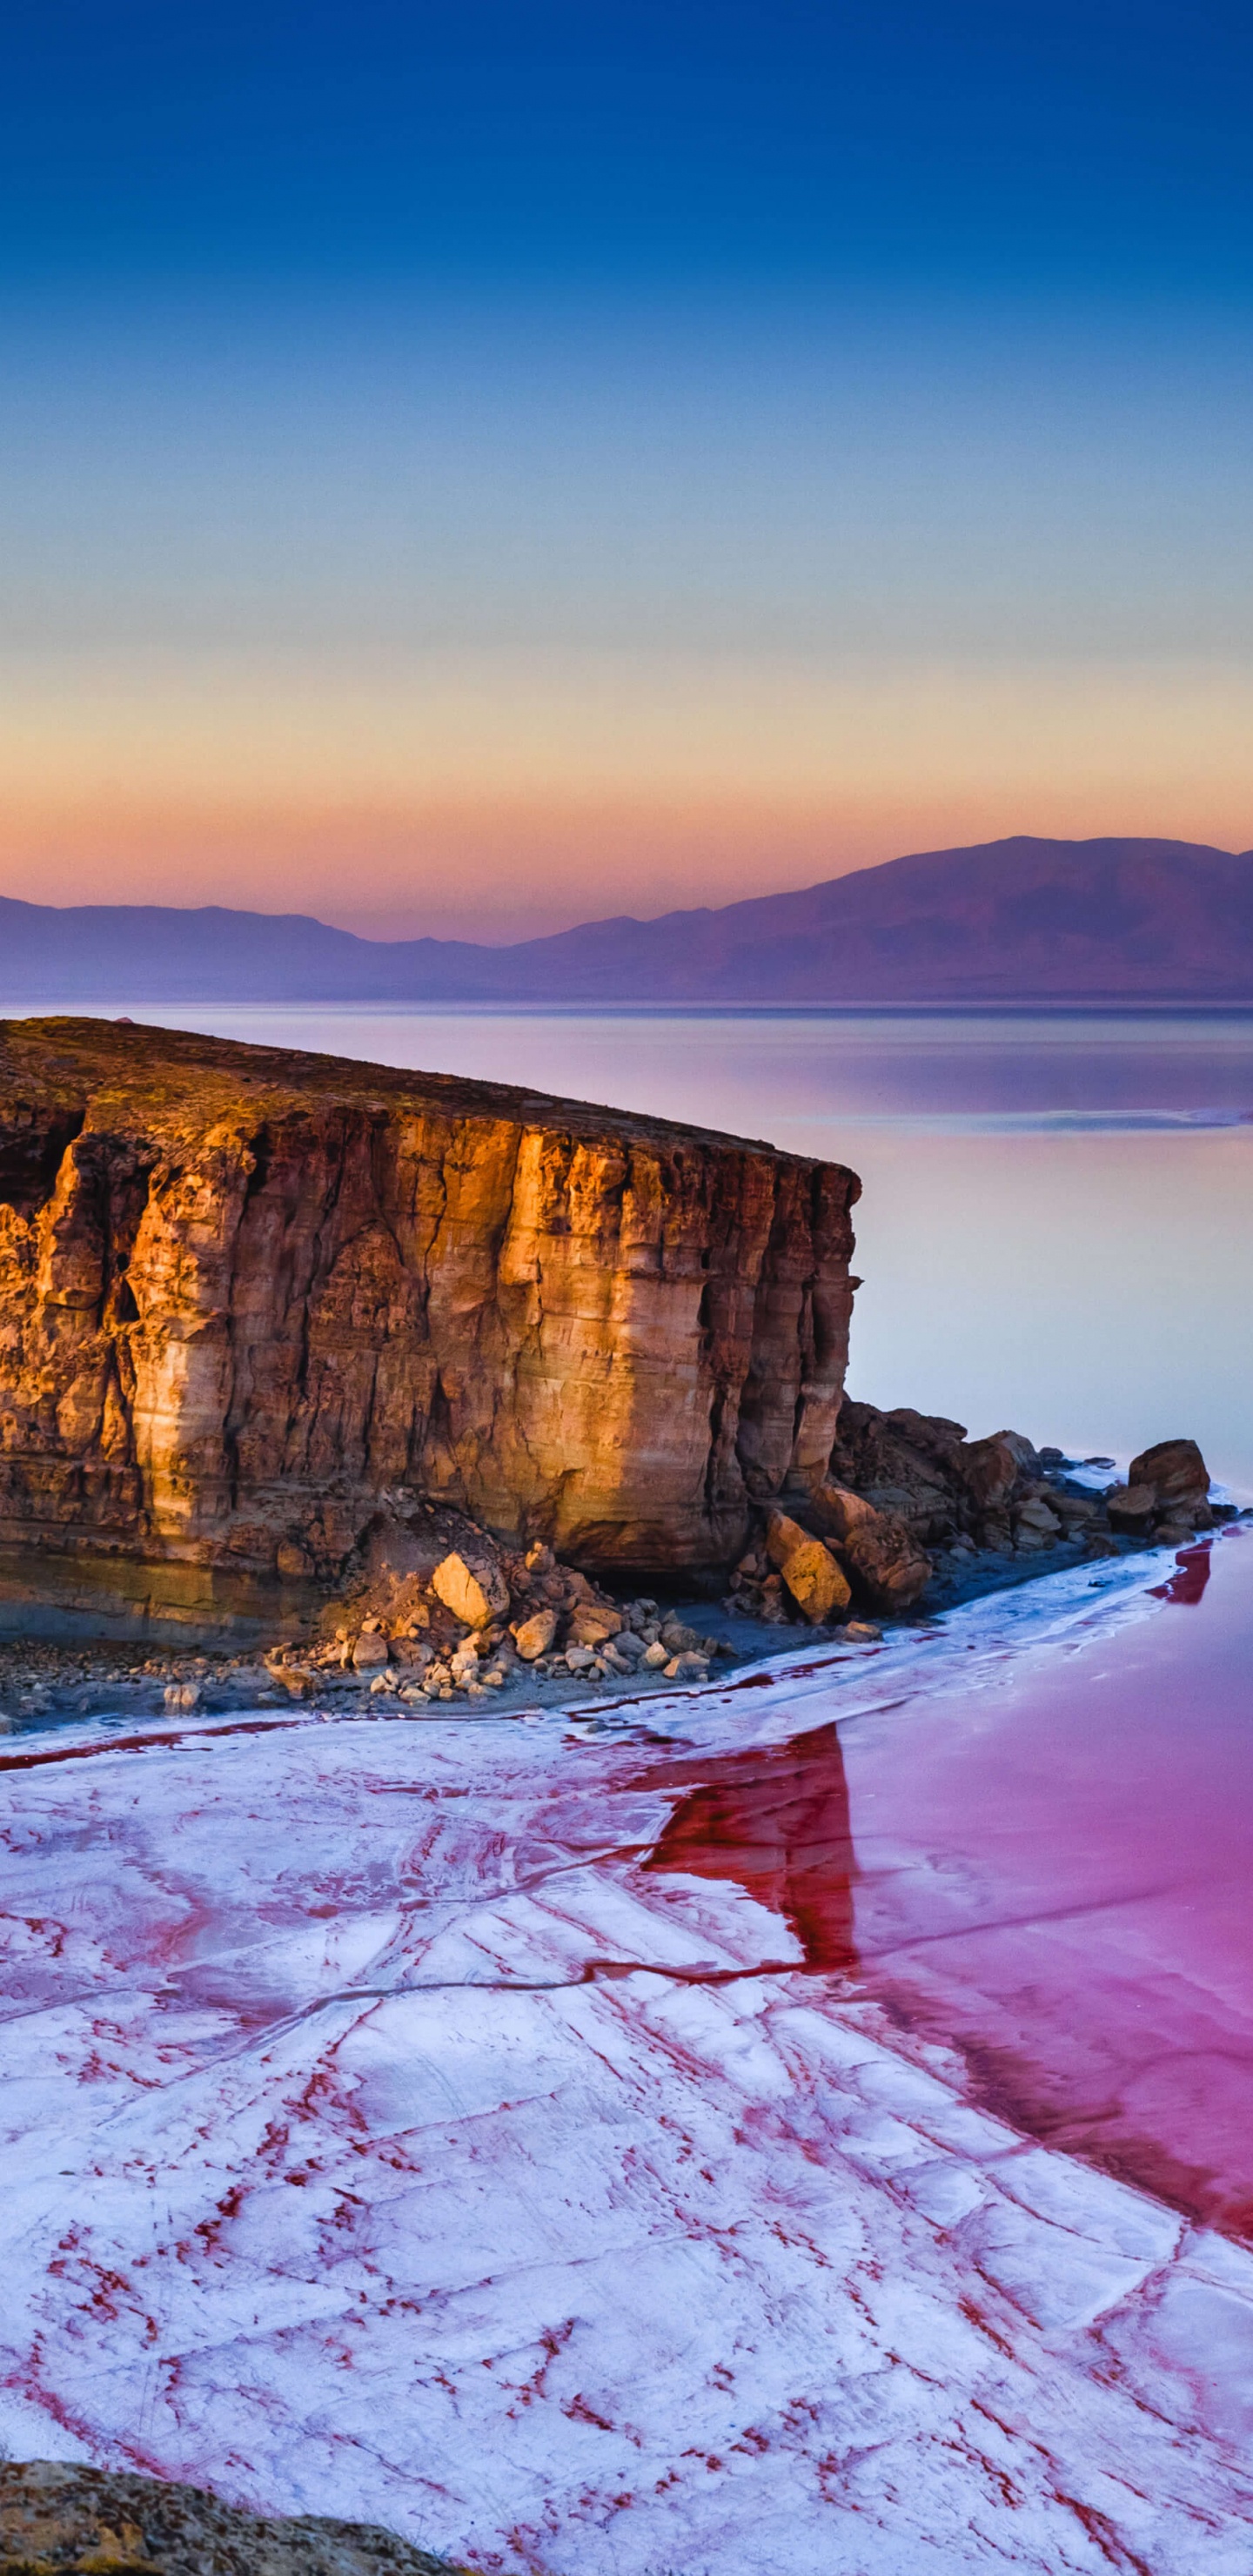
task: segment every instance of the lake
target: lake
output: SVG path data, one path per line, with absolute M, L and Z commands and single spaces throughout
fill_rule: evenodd
M 738 2576 L 749 2559 L 790 2576 L 920 2576 L 999 2568 L 1247 2576 L 1253 2552 L 1253 1528 L 1235 1522 L 1210 1542 L 1075 1568 L 860 1649 L 804 1645 L 709 1688 L 537 1719 L 342 1720 L 314 1709 L 143 1728 L 78 1725 L 0 1748 L 9 1958 L 0 2029 L 9 2303 L 0 2336 L 0 2438 L 17 2454 L 88 2456 L 203 2480 L 246 2503 L 379 2518 L 502 2576 Z M 221 1033 L 521 1082 L 726 1127 L 852 1162 L 862 1175 L 853 1391 L 1088 1451 L 1190 1432 L 1236 1490 L 1253 1488 L 1253 1404 L 1247 1367 L 1253 1023 L 1240 1019 L 547 1017 L 226 1010 L 193 1018 Z

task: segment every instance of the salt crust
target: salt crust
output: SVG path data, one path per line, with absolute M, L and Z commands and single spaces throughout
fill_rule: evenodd
M 734 1886 L 638 1871 L 674 1804 L 659 1736 L 728 1751 L 927 1692 L 984 1686 L 1011 1655 L 1072 1653 L 1158 1611 L 1127 1562 L 954 1613 L 936 1635 L 862 1660 L 791 1656 L 729 1685 L 617 1710 L 625 1734 L 583 1741 L 570 1723 L 336 1721 L 313 1714 L 184 1728 L 58 1730 L 0 1753 L 9 1965 L 0 2042 L 5 2185 L 2 2439 L 14 2455 L 82 2458 L 204 2482 L 246 2506 L 378 2520 L 484 2567 L 570 2576 L 915 2576 L 996 2567 L 1246 2576 L 1253 2559 L 1253 2256 L 1063 2156 L 1032 2145 L 961 2097 L 959 2061 L 900 2034 L 836 1977 L 755 1967 L 800 1955 L 781 1921 Z M 586 1980 L 590 1960 L 642 1966 Z

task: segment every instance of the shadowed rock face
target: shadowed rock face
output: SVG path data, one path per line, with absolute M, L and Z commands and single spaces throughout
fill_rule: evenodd
M 55 1019 L 6 1024 L 0 1045 L 0 1545 L 12 1563 L 36 1548 L 79 1588 L 110 1559 L 112 1583 L 179 1618 L 255 1589 L 332 1580 L 375 1516 L 418 1494 L 453 1502 L 503 1534 L 544 1539 L 591 1564 L 642 1568 L 724 1562 L 744 1536 L 749 1505 L 822 1477 L 836 1428 L 846 1360 L 855 1177 L 847 1171 L 709 1133 L 512 1090 L 136 1027 Z

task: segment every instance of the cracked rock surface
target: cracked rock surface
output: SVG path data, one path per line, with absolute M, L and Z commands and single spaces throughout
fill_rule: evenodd
M 333 1582 L 377 1514 L 414 1495 L 463 1509 L 504 1537 L 548 1543 L 596 1568 L 726 1564 L 747 1532 L 751 1507 L 823 1471 L 837 1424 L 846 1360 L 855 1175 L 842 1168 L 696 1129 L 507 1088 L 129 1025 L 69 1019 L 6 1023 L 0 1050 L 0 1604 L 17 1616 L 32 1549 L 71 1635 L 109 1603 L 107 1634 L 262 1636 L 280 1597 L 297 1620 L 313 1588 Z

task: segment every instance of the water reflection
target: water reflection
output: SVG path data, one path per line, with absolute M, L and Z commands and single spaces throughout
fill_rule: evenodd
M 713 1759 L 699 1766 L 699 1782 L 676 1807 L 657 1845 L 641 1866 L 648 1872 L 669 1871 L 716 1882 L 731 1882 L 783 1918 L 801 1946 L 806 1967 L 819 1972 L 850 1973 L 858 1965 L 853 1933 L 853 1884 L 856 1874 L 846 1777 L 837 1726 L 830 1723 L 781 1745 Z M 666 1782 L 685 1776 L 693 1765 L 669 1767 Z

